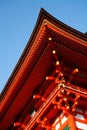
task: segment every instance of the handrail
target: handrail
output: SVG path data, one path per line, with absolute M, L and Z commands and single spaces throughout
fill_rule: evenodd
M 35 115 L 28 123 L 24 130 L 30 130 L 32 128 L 33 124 L 35 124 L 36 123 L 38 118 L 43 114 L 48 107 L 52 101 L 57 95 L 60 89 L 60 85 L 57 85 L 55 88 L 48 97 L 46 101 L 44 102 Z
M 56 86 L 55 88 L 47 98 L 47 99 L 38 110 L 35 115 L 35 116 L 31 118 L 31 119 L 26 126 L 24 130 L 31 130 L 31 129 L 37 121 L 43 114 L 45 111 L 56 97 L 57 96 L 59 91 L 61 89 L 61 85 L 64 90 L 65 88 L 65 90 L 75 94 L 78 94 L 79 96 L 87 98 L 87 93 L 85 92 L 83 92 L 77 89 L 73 88 L 73 87 L 71 84 L 72 87 L 69 86 L 71 85 L 65 85 L 65 83 L 63 83 L 59 82 Z

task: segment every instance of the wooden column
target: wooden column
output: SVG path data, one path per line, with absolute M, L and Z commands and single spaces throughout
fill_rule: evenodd
M 74 117 L 73 115 L 69 115 L 68 117 L 70 128 L 70 130 L 76 130 L 76 127 Z

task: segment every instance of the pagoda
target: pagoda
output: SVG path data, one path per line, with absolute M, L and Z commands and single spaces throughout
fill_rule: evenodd
M 66 25 L 55 18 L 43 9 L 41 9 L 40 13 L 37 20 L 35 27 L 29 40 L 18 62 L 4 88 L 1 94 L 0 117 L 0 130 L 87 130 L 87 35 L 80 32 Z

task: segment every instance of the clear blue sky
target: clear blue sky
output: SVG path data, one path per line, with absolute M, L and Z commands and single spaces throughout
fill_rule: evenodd
M 61 21 L 70 26 L 84 33 L 85 32 L 87 32 L 87 0 L 0 0 L 0 92 L 1 92 L 6 83 L 14 68 L 27 43 L 35 25 L 39 12 L 41 7 L 48 11 L 48 12 Z

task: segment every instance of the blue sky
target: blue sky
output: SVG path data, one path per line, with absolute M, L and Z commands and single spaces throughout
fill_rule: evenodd
M 0 0 L 0 92 L 1 92 L 6 83 L 14 68 L 26 45 L 33 30 L 39 13 L 41 7 L 43 8 L 55 17 L 66 24 L 84 33 L 87 32 L 87 0 L 44 0 Z

